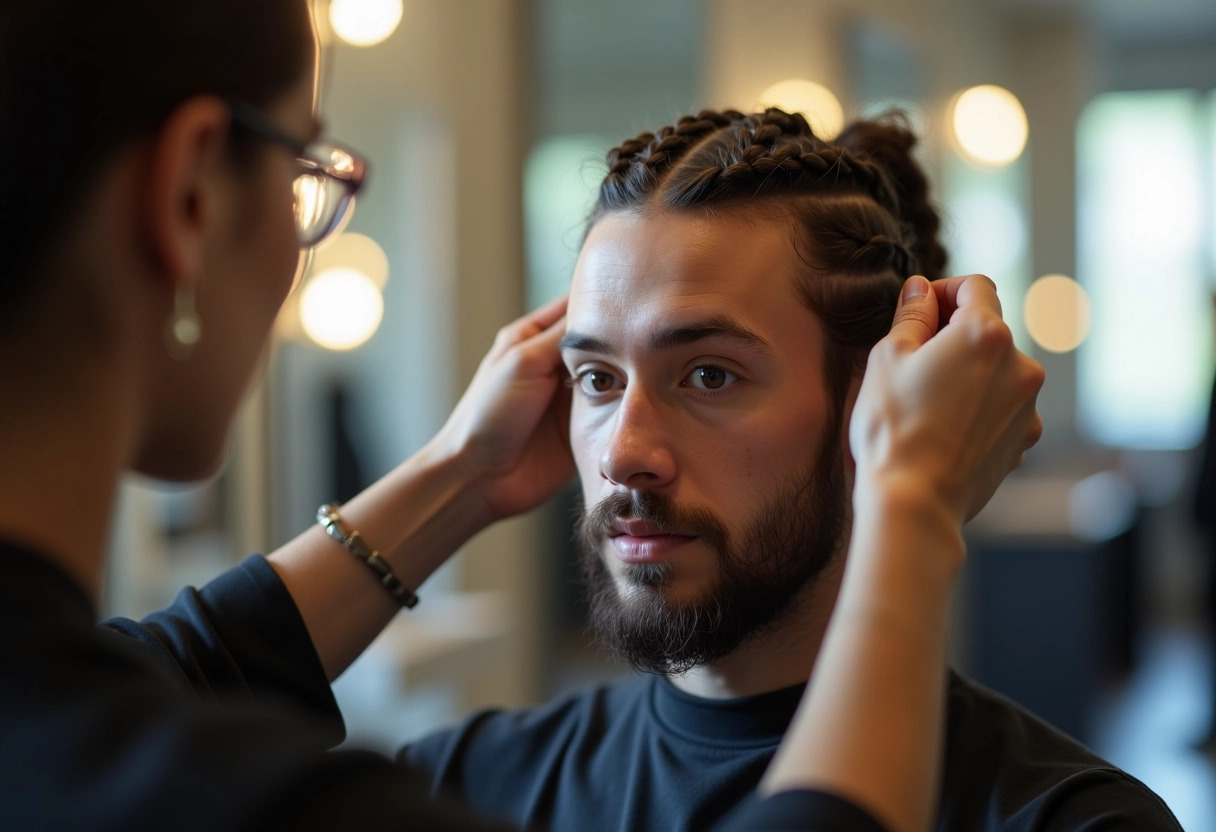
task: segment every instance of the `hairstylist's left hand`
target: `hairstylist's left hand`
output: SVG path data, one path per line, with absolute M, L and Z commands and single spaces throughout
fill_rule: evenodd
M 1039 439 L 1043 427 L 1035 403 L 1044 379 L 1042 366 L 1016 349 L 1010 332 L 1003 320 L 994 282 L 980 274 L 927 283 L 922 276 L 908 279 L 891 332 L 872 351 L 850 425 L 850 443 L 857 466 L 855 501 L 869 489 L 893 484 L 911 490 L 946 511 L 960 525 L 980 511 L 1007 474 L 1020 463 L 1024 452 Z
M 527 511 L 551 496 L 573 477 L 574 467 L 568 441 L 569 393 L 562 381 L 564 372 L 557 345 L 565 330 L 566 296 L 560 297 L 502 328 L 450 418 L 429 446 L 430 451 L 459 457 L 494 520 Z

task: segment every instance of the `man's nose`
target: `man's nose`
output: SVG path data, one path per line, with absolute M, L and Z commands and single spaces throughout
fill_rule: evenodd
M 663 487 L 673 481 L 676 471 L 675 459 L 668 438 L 669 434 L 662 410 L 637 384 L 626 388 L 613 418 L 608 437 L 600 458 L 600 474 L 611 483 L 631 489 L 654 489 Z

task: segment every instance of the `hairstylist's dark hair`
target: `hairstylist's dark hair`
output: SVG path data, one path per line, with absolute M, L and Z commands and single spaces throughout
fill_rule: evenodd
M 937 239 L 940 220 L 928 201 L 927 178 L 910 154 L 917 141 L 905 118 L 896 113 L 848 125 L 833 142 L 818 138 L 801 115 L 770 109 L 750 116 L 734 111 L 703 111 L 653 133 L 645 133 L 611 150 L 592 222 L 610 212 L 682 210 L 701 208 L 771 213 L 794 220 L 794 248 L 807 269 L 797 289 L 823 323 L 827 334 L 825 357 L 829 392 L 839 404 L 852 378 L 873 345 L 889 331 L 902 281 L 916 272 L 934 280 L 942 275 L 947 254 Z
M 44 255 L 110 158 L 126 143 L 157 128 L 177 106 L 195 95 L 210 94 L 264 107 L 300 80 L 312 48 L 307 0 L 41 0 L 0 4 L 0 184 L 0 334 L 40 288 L 38 271 Z M 246 138 L 234 131 L 233 150 L 239 153 Z

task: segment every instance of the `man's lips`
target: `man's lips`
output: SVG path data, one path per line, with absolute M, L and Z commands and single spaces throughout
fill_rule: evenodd
M 676 533 L 676 531 L 645 520 L 624 518 L 618 518 L 612 522 L 609 535 L 613 537 L 623 535 L 637 537 L 648 537 Z
M 681 546 L 695 539 L 697 535 L 670 531 L 647 521 L 626 519 L 618 519 L 613 522 L 609 537 L 619 559 L 626 563 L 651 563 L 665 560 Z

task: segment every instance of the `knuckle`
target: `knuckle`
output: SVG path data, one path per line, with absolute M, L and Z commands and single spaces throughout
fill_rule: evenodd
M 1027 447 L 1032 446 L 1038 443 L 1043 434 L 1044 425 L 1041 415 L 1035 412 L 1027 434 Z
M 920 324 L 931 331 L 934 329 L 935 318 L 922 306 L 906 307 L 900 310 L 896 323 L 913 322 Z
M 495 335 L 494 342 L 495 347 L 504 348 L 508 346 L 515 340 L 514 335 L 514 330 L 513 325 L 507 325 L 500 328 Z
M 1046 380 L 1046 371 L 1043 365 L 1039 362 L 1035 360 L 1031 360 L 1032 369 L 1031 374 L 1032 383 L 1036 391 L 1041 389 Z
M 964 277 L 964 282 L 975 284 L 989 292 L 995 295 L 998 291 L 997 284 L 992 278 L 985 274 L 979 273 L 974 273 Z
M 1000 317 L 994 314 L 986 312 L 980 312 L 971 316 L 968 331 L 973 347 L 987 354 L 994 355 L 1005 352 L 1013 347 L 1013 338 L 1010 329 Z
M 510 347 L 503 350 L 495 362 L 500 371 L 510 376 L 516 376 L 526 371 L 529 363 L 528 358 L 524 351 L 515 347 Z
M 1042 364 L 1019 353 L 1020 363 L 1020 383 L 1017 388 L 1025 398 L 1033 398 L 1041 391 L 1046 378 L 1045 370 Z
M 910 340 L 897 333 L 893 333 L 882 339 L 872 348 L 868 364 L 872 366 L 891 361 L 910 350 Z

